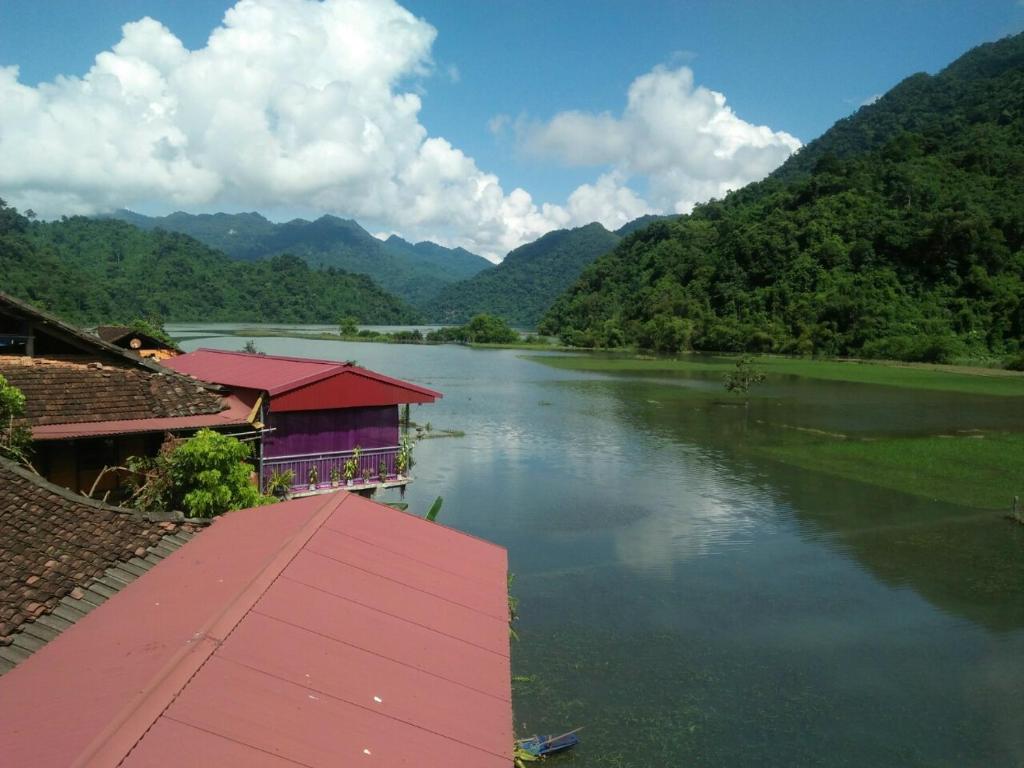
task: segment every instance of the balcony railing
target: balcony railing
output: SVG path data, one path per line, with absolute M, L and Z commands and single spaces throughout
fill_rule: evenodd
M 345 463 L 355 455 L 353 450 L 344 451 L 269 457 L 263 459 L 262 486 L 265 490 L 272 476 L 290 471 L 294 473 L 291 487 L 293 492 L 328 489 L 334 487 L 331 479 L 332 471 L 336 471 L 340 486 L 361 489 L 406 482 L 409 478 L 397 475 L 397 458 L 400 450 L 399 446 L 361 449 L 357 470 L 351 483 L 347 483 L 344 473 Z M 316 466 L 317 480 L 314 489 L 310 487 L 309 479 L 311 469 Z M 380 469 L 383 464 L 386 479 L 381 479 Z

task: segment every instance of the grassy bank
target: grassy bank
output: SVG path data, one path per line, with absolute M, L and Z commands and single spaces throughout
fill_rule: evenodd
M 904 437 L 885 434 L 850 436 L 815 428 L 813 423 L 795 429 L 772 415 L 771 399 L 754 388 L 751 393 L 751 429 L 719 434 L 698 430 L 699 421 L 690 422 L 694 437 L 699 441 L 722 442 L 722 447 L 755 460 L 767 460 L 904 493 L 977 509 L 1008 510 L 1013 495 L 1024 495 L 1024 434 L 1017 432 L 985 432 Z M 966 396 L 1024 397 L 1024 375 L 1000 371 L 986 374 L 979 369 L 956 370 L 945 367 L 827 361 L 764 357 L 756 359 L 755 366 L 767 372 L 769 377 L 786 376 L 962 394 Z M 625 376 L 695 377 L 707 382 L 707 375 L 729 371 L 734 367 L 728 358 L 656 359 L 588 355 L 584 356 L 529 356 L 525 358 L 559 369 Z M 709 403 L 724 403 L 734 399 L 722 390 L 688 387 L 671 387 L 656 398 L 675 409 L 705 410 Z
M 1011 433 L 983 433 L 969 436 L 939 436 L 861 440 L 811 438 L 773 446 L 767 445 L 751 447 L 750 452 L 760 457 L 827 474 L 929 499 L 975 508 L 1008 510 L 1013 495 L 1024 495 L 1024 477 L 1020 474 L 1024 463 L 1024 435 Z
M 798 376 L 804 378 L 981 395 L 1008 396 L 1024 396 L 1024 374 L 1000 369 L 969 368 L 877 361 L 842 361 L 762 356 L 754 359 L 754 365 L 769 374 Z M 667 359 L 617 356 L 580 355 L 576 356 L 523 356 L 530 360 L 561 369 L 605 373 L 660 375 L 685 375 L 690 373 L 731 371 L 735 364 L 728 358 L 710 358 L 703 356 Z

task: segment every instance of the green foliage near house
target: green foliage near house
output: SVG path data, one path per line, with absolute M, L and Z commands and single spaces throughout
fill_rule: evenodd
M 343 311 L 364 323 L 382 324 L 418 322 L 420 315 L 403 301 L 386 292 L 365 275 L 355 275 L 333 268 L 313 269 L 301 259 L 287 254 L 250 262 L 236 261 L 184 235 L 159 230 L 145 231 L 120 221 L 74 217 L 51 223 L 31 221 L 0 201 L 0 274 L 4 275 L 2 290 L 81 324 L 103 323 L 127 317 L 160 318 L 166 322 L 199 320 L 305 323 L 330 321 Z
M 25 407 L 25 396 L 20 390 L 9 383 L 4 376 L 0 374 L 0 456 L 21 463 L 25 463 L 29 456 L 31 444 L 31 434 L 29 430 L 14 423 L 16 419 L 23 415 Z
M 250 479 L 253 469 L 247 461 L 251 454 L 251 445 L 208 429 L 202 429 L 189 439 L 169 441 L 155 459 L 131 459 L 128 466 L 136 475 L 137 490 L 132 500 L 132 506 L 143 510 L 168 511 L 181 510 L 189 517 L 210 518 L 228 511 L 269 503 L 272 499 L 262 495 Z
M 865 107 L 799 152 L 768 179 L 696 208 L 691 215 L 654 223 L 629 235 L 616 249 L 586 268 L 577 283 L 557 300 L 540 325 L 541 333 L 556 334 L 571 345 L 590 347 L 637 346 L 670 355 L 689 349 L 872 357 L 931 362 L 1014 356 L 1024 351 L 1024 45 L 1024 34 L 973 50 L 938 75 L 913 75 L 873 105 Z

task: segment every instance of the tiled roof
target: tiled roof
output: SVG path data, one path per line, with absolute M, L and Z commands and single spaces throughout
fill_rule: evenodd
M 52 313 L 42 310 L 27 302 L 0 291 L 0 311 L 31 321 L 35 325 L 37 333 L 42 332 L 65 340 L 86 354 L 92 354 L 107 361 L 124 362 L 156 372 L 164 371 L 158 364 L 139 357 L 134 353 L 116 346 L 101 339 L 95 335 L 64 321 Z
M 122 339 L 135 333 L 132 329 L 126 326 L 98 326 L 95 330 L 96 335 L 105 342 L 115 344 Z
M 511 768 L 513 738 L 505 549 L 346 492 L 228 513 L 189 543 L 0 680 L 0 742 L 9 765 L 219 766 L 333 766 Z
M 206 387 L 174 373 L 158 373 L 134 366 L 117 366 L 85 358 L 47 358 L 16 356 L 0 356 L 0 373 L 26 396 L 26 414 L 22 421 L 24 426 L 34 427 L 43 425 L 133 419 L 150 419 L 218 413 L 226 407 L 222 396 Z
M 180 520 L 180 516 L 169 516 L 163 521 L 148 520 L 135 511 L 113 507 L 67 491 L 6 460 L 0 459 L 0 675 L 9 670 L 61 631 L 185 541 L 197 527 Z
M 121 347 L 120 343 L 126 339 L 136 338 L 143 342 L 143 346 L 148 349 L 174 349 L 173 346 L 150 335 L 136 330 L 127 326 L 99 326 L 94 329 L 94 333 L 103 341 Z

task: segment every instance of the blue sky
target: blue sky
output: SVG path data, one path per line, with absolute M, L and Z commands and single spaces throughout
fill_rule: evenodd
M 73 166 L 64 172 L 0 171 L 0 196 L 52 215 L 123 204 L 150 212 L 257 208 L 277 217 L 328 211 L 355 217 L 371 229 L 462 244 L 494 257 L 549 228 L 582 224 L 588 216 L 612 226 L 646 210 L 682 210 L 702 199 L 760 176 L 782 161 L 797 141 L 807 142 L 867 101 L 916 71 L 936 71 L 973 46 L 1024 29 L 1024 4 L 1015 0 L 960 2 L 619 2 L 560 0 L 507 2 L 358 0 L 360 19 L 399 18 L 407 9 L 415 18 L 397 35 L 382 22 L 366 30 L 367 62 L 387 72 L 386 90 L 359 91 L 367 70 L 331 66 L 320 57 L 259 55 L 257 70 L 271 80 L 287 74 L 321 89 L 326 78 L 347 82 L 348 104 L 321 105 L 309 118 L 338 128 L 299 137 L 308 125 L 287 126 L 289 110 L 268 93 L 241 109 L 248 119 L 265 108 L 277 150 L 287 154 L 288 169 L 258 177 L 241 165 L 280 160 L 259 142 L 247 153 L 244 120 L 224 118 L 223 134 L 242 133 L 221 145 L 192 132 L 199 118 L 136 137 L 117 156 L 140 152 L 121 173 L 104 174 L 112 156 L 95 134 L 117 129 L 115 118 L 80 135 L 53 120 L 80 124 L 111 110 L 111 95 L 92 85 L 39 92 L 43 102 L 23 98 L 61 75 L 87 79 L 97 54 L 119 44 L 123 24 L 148 16 L 158 21 L 191 52 L 202 49 L 232 3 L 155 0 L 48 0 L 44 3 L 0 2 L 0 67 L 17 65 L 22 111 L 2 118 L 17 125 L 46 118 L 19 137 L 0 126 L 0 162 L 27 154 L 20 142 L 79 144 L 93 165 L 54 151 L 37 155 Z M 209 111 L 233 97 L 231 77 L 200 87 L 177 82 L 201 70 L 176 58 L 177 76 L 164 67 L 167 87 L 148 85 L 145 98 L 155 102 L 175 88 L 172 104 L 207 98 Z M 266 2 L 268 36 L 290 27 L 303 44 L 322 22 L 309 0 L 253 0 L 251 11 Z M 687 154 L 686 146 L 721 128 L 725 109 L 727 125 L 704 154 L 733 154 L 737 147 L 756 148 L 759 156 L 745 167 L 733 161 L 709 164 Z M 354 159 L 338 148 L 352 117 L 380 128 L 382 138 Z M 148 28 L 127 54 L 145 59 L 162 34 Z M 330 178 L 316 179 L 318 146 L 338 163 Z M 153 165 L 153 180 L 142 182 L 143 169 L 176 153 L 173 169 Z M 346 3 L 332 0 L 338 11 L 331 24 L 350 24 Z M 118 102 L 122 120 L 137 124 L 136 106 Z M 420 99 L 411 120 L 400 97 L 409 92 Z M 638 109 L 624 114 L 628 90 L 637 84 Z M 235 166 L 222 161 L 232 147 L 239 148 Z M 391 169 L 375 178 L 364 164 Z M 249 12 L 245 24 L 258 25 L 264 17 Z M 716 105 L 709 91 L 723 94 L 726 106 Z M 65 118 L 71 109 L 86 110 L 77 119 Z

